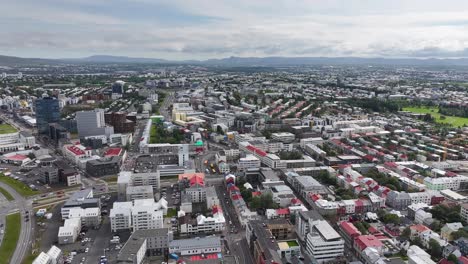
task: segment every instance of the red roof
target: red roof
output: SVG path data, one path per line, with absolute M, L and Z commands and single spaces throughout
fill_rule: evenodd
M 256 153 L 261 156 L 266 156 L 267 154 L 267 153 L 251 145 L 248 145 L 246 148 L 250 151 L 254 153 Z
M 212 208 L 212 213 L 214 214 L 218 213 L 222 213 L 222 210 L 220 206 L 214 205 Z
M 462 256 L 458 259 L 459 263 L 464 264 L 468 264 L 468 257 L 464 256 Z
M 122 150 L 121 148 L 110 148 L 105 152 L 104 156 L 119 156 L 121 154 Z
M 345 233 L 351 237 L 357 236 L 361 235 L 361 233 L 353 224 L 349 222 L 344 221 L 340 223 L 341 228 L 343 229 Z
M 205 253 L 204 258 L 200 255 L 190 256 L 190 261 L 203 261 L 207 259 L 218 259 L 218 254 L 206 254 Z
M 259 191 L 254 191 L 256 192 L 252 192 L 252 197 L 261 196 L 262 193 Z
M 310 197 L 314 202 L 320 199 L 322 197 L 318 194 L 314 194 L 310 193 Z
M 368 231 L 372 234 L 379 233 L 379 232 L 375 227 L 371 226 L 368 228 Z
M 371 247 L 378 248 L 383 246 L 382 242 L 379 239 L 372 235 L 360 235 L 362 236 L 358 236 L 355 240 L 355 243 L 356 245 L 359 249 L 361 251 L 367 248 L 367 247 Z
M 287 208 L 279 208 L 281 209 L 277 209 L 276 212 L 278 215 L 288 215 L 290 214 L 290 210 Z
M 14 160 L 19 161 L 24 160 L 29 157 L 27 157 L 27 156 L 19 154 L 14 154 L 16 155 L 8 156 L 7 159 L 10 160 Z
M 423 232 L 427 230 L 430 230 L 430 228 L 426 227 L 427 226 L 420 224 L 416 224 L 418 225 L 413 225 L 409 227 L 411 228 L 409 229 L 414 230 L 418 232 Z
M 71 146 L 67 147 L 68 150 L 74 154 L 78 156 L 79 155 L 83 155 L 86 153 L 83 150 L 75 146 Z
M 198 177 L 203 179 L 205 178 L 205 174 L 203 173 L 186 173 L 184 174 L 180 174 L 179 176 L 179 180 L 186 179 L 190 180 L 190 179 L 194 177 Z
M 302 204 L 301 200 L 300 200 L 297 198 L 292 198 L 291 200 L 291 204 L 295 205 Z
M 193 176 L 190 180 L 190 186 L 199 185 L 204 186 L 204 179 L 202 177 L 196 176 L 194 178 Z

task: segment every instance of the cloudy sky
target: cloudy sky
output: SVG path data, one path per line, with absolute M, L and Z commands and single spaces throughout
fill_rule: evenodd
M 195 59 L 218 58 L 230 56 L 322 56 L 401 57 L 468 57 L 468 1 L 462 0 L 268 0 L 0 0 L 0 54 L 28 57 L 65 58 L 102 54 L 173 59 Z

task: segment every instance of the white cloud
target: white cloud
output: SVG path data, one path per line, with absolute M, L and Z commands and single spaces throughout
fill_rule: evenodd
M 135 5 L 169 7 L 185 14 L 221 18 L 213 21 L 178 25 L 173 25 L 153 19 L 138 19 L 138 13 L 123 17 L 99 9 L 94 12 L 76 6 L 81 1 L 75 1 L 73 6 L 61 5 L 48 5 L 41 2 L 30 2 L 22 0 L 0 11 L 1 20 L 20 20 L 18 27 L 0 31 L 0 49 L 21 56 L 19 52 L 42 51 L 38 56 L 64 57 L 69 54 L 107 54 L 185 59 L 236 56 L 375 56 L 396 57 L 419 56 L 464 56 L 468 47 L 468 1 L 402 1 L 369 1 L 269 0 L 240 0 L 236 1 L 220 0 L 200 0 L 196 1 L 174 0 L 126 0 Z M 86 6 L 99 5 L 113 5 L 114 1 L 99 0 L 85 2 Z

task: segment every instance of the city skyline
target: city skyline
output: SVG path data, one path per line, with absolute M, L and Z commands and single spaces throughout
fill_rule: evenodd
M 442 58 L 459 58 L 468 56 L 468 38 L 465 33 L 468 25 L 468 3 L 460 1 L 410 1 L 391 1 L 358 2 L 354 1 L 273 1 L 237 1 L 233 3 L 226 1 L 170 1 L 124 0 L 112 1 L 112 5 L 107 1 L 66 1 L 48 0 L 39 2 L 26 0 L 6 4 L 0 11 L 0 20 L 5 27 L 0 34 L 0 46 L 3 55 L 50 58 L 73 58 L 101 54 L 176 60 L 222 58 L 231 56 L 254 57 L 282 56 L 301 57 L 317 56 L 334 57 L 350 57 L 423 58 L 431 57 Z

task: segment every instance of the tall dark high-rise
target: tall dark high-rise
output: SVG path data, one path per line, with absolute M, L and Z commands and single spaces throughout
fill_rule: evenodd
M 37 124 L 38 134 L 49 134 L 49 123 L 55 123 L 59 122 L 60 118 L 60 113 L 59 102 L 56 98 L 52 97 L 45 97 L 35 101 L 36 120 Z

